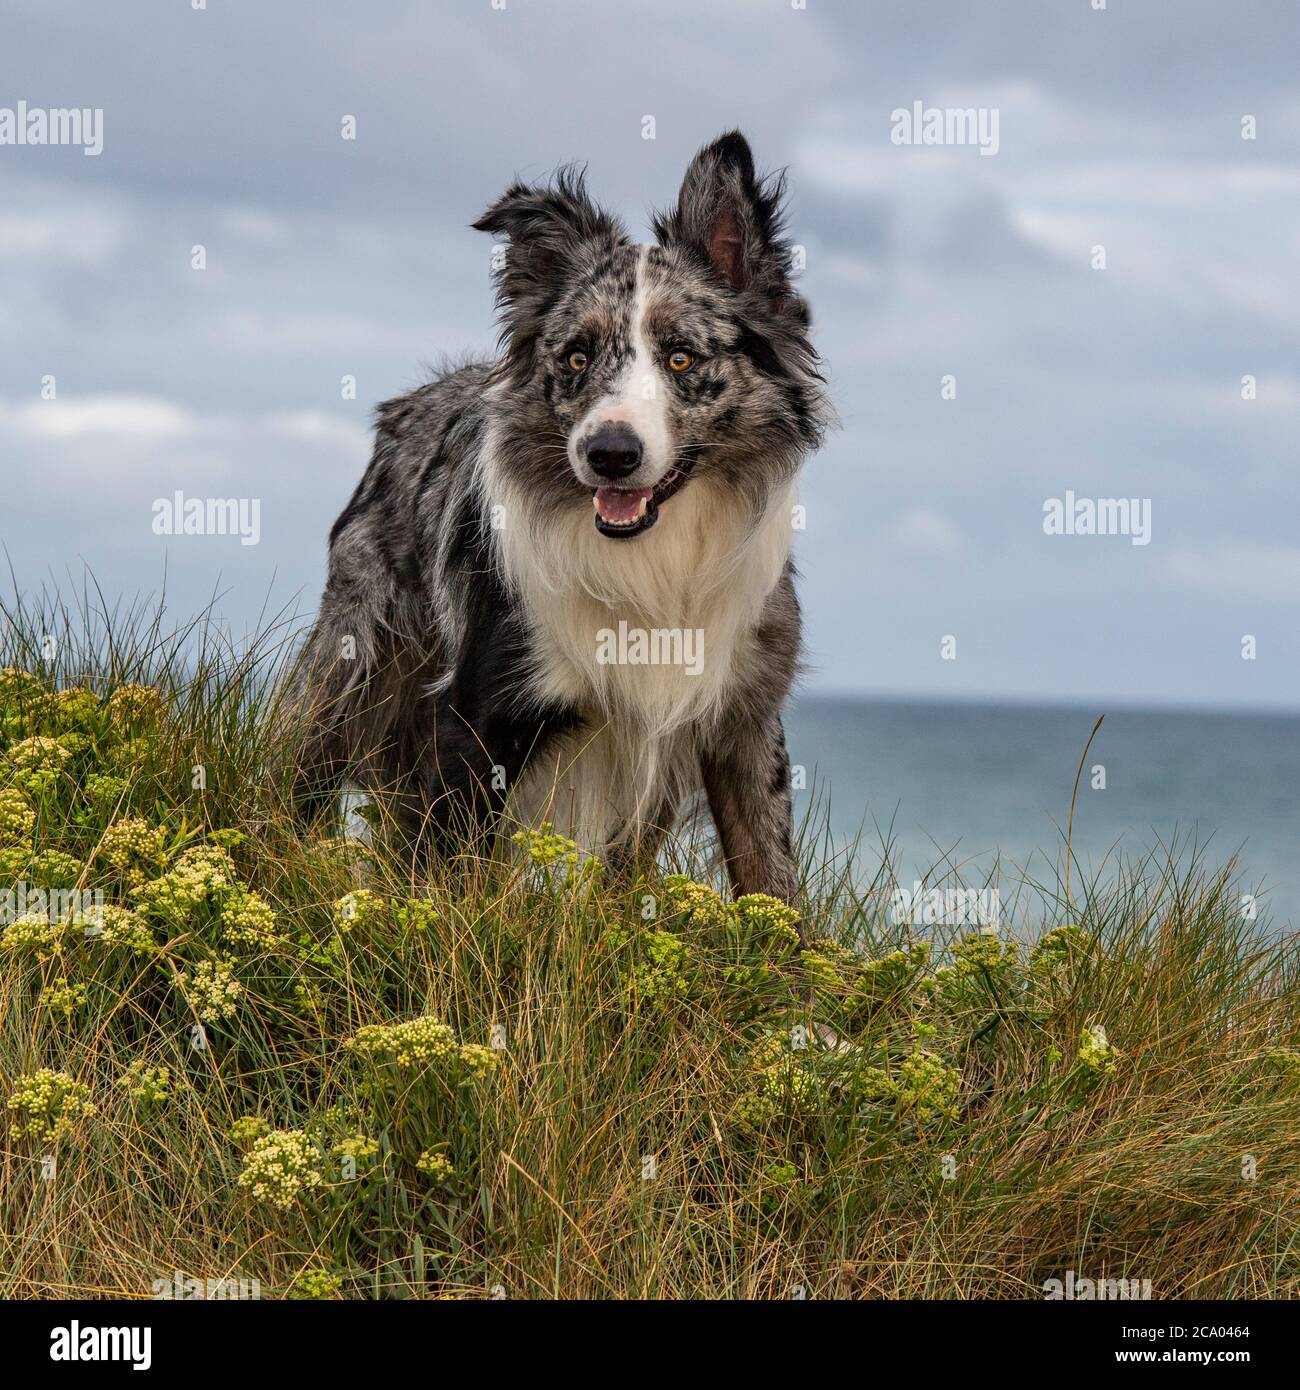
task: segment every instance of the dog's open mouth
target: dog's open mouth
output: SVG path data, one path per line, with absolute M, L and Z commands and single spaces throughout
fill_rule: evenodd
M 608 486 L 595 489 L 593 496 L 596 529 L 604 536 L 614 538 L 629 538 L 646 532 L 657 522 L 659 507 L 685 485 L 694 462 L 693 458 L 682 461 L 668 471 L 653 488 L 623 489 Z

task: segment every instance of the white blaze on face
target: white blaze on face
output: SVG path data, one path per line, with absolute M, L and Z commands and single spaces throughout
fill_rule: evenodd
M 664 393 L 665 387 L 656 349 L 648 337 L 645 322 L 648 288 L 647 266 L 650 246 L 641 246 L 631 324 L 632 356 L 605 396 L 596 403 L 582 420 L 574 433 L 574 440 L 588 440 L 604 423 L 626 423 L 638 434 L 643 448 L 642 464 L 635 475 L 619 486 L 639 487 L 655 485 L 670 469 L 673 454 Z

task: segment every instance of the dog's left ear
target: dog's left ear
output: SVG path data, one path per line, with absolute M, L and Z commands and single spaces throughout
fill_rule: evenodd
M 655 233 L 661 245 L 680 244 L 735 291 L 757 290 L 770 296 L 788 293 L 788 250 L 781 238 L 781 209 L 785 182 L 779 175 L 760 180 L 756 175 L 752 151 L 743 134 L 733 129 L 699 151 L 687 170 L 675 209 L 654 219 Z

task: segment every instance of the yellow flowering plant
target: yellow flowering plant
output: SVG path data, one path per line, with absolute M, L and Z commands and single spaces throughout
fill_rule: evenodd
M 19 1076 L 6 1104 L 11 1116 L 11 1130 L 15 1138 L 29 1138 L 52 1145 L 70 1136 L 80 1122 L 96 1112 L 88 1086 L 64 1071 L 41 1067 L 36 1073 Z

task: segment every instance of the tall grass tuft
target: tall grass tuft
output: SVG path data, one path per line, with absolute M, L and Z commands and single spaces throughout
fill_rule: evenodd
M 184 1280 L 237 1281 L 267 1297 L 756 1298 L 1040 1297 L 1051 1278 L 1150 1279 L 1153 1296 L 1289 1297 L 1300 1286 L 1300 994 L 1295 943 L 1244 917 L 1233 877 L 1172 846 L 1077 886 L 1013 884 L 1002 928 L 895 920 L 888 858 L 865 884 L 818 823 L 803 827 L 805 948 L 784 904 L 720 893 L 706 835 L 687 836 L 652 876 L 617 883 L 544 825 L 473 843 L 422 878 L 374 841 L 296 825 L 277 784 L 274 712 L 288 640 L 279 627 L 235 645 L 207 617 L 170 629 L 161 610 L 108 611 L 89 593 L 72 609 L 49 597 L 4 611 L 0 668 L 0 1087 L 0 1296 L 149 1297 Z

